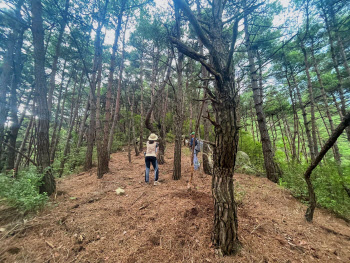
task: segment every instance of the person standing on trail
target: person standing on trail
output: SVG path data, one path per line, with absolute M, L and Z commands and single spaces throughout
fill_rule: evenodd
M 195 137 L 195 132 L 192 132 L 191 135 L 190 148 L 192 152 L 193 143 L 194 145 L 194 157 L 193 159 L 194 169 L 197 170 L 199 169 L 200 164 L 198 160 L 198 154 L 200 151 L 200 146 L 199 142 Z
M 154 185 L 156 185 L 160 184 L 158 181 L 159 172 L 157 160 L 156 156 L 157 154 L 158 143 L 156 142 L 158 138 L 157 134 L 151 133 L 149 137 L 148 138 L 147 145 L 147 149 L 145 153 L 145 162 L 146 166 L 145 177 L 145 182 L 149 184 L 149 178 L 150 166 L 151 162 L 154 169 L 155 176 L 154 179 Z

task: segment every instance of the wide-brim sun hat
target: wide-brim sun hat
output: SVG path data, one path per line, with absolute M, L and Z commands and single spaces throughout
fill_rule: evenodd
M 195 132 L 192 132 L 191 135 L 195 135 Z
M 158 139 L 158 136 L 155 134 L 153 133 L 152 132 L 148 138 L 148 140 L 153 140 L 154 141 Z

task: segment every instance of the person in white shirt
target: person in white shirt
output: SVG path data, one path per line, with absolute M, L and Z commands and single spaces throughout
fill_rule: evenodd
M 148 138 L 147 145 L 147 149 L 145 153 L 145 162 L 146 166 L 145 177 L 145 181 L 148 185 L 149 181 L 149 175 L 151 162 L 154 169 L 155 174 L 154 181 L 154 185 L 158 185 L 160 183 L 158 182 L 159 172 L 156 154 L 157 156 L 157 153 L 158 143 L 156 142 L 158 138 L 157 134 L 151 133 L 149 137 Z

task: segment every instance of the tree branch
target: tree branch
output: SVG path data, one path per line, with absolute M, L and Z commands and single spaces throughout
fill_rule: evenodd
M 233 32 L 231 45 L 228 58 L 226 65 L 225 73 L 228 74 L 232 59 L 234 51 L 234 47 L 237 39 L 238 31 L 238 26 L 240 19 L 241 18 L 237 18 L 233 26 Z
M 173 1 L 179 5 L 179 6 L 187 16 L 190 22 L 194 28 L 198 36 L 202 42 L 210 52 L 213 48 L 209 40 L 206 36 L 203 30 L 196 17 L 188 5 L 184 0 L 175 0 Z

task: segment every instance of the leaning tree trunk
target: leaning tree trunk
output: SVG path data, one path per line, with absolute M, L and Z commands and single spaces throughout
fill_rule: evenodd
M 306 171 L 304 175 L 308 188 L 309 194 L 309 206 L 307 209 L 305 216 L 306 220 L 310 222 L 311 221 L 313 220 L 314 211 L 316 207 L 316 198 L 315 194 L 310 177 L 312 172 L 328 151 L 331 148 L 338 138 L 347 127 L 350 126 L 350 113 L 348 113 L 343 119 L 336 129 L 334 131 L 325 144 L 316 158 L 312 162 Z
M 264 159 L 264 165 L 266 170 L 267 178 L 275 183 L 278 182 L 278 175 L 275 162 L 274 161 L 274 155 L 271 143 L 266 124 L 266 120 L 265 115 L 263 109 L 262 93 L 262 89 L 258 87 L 257 71 L 255 66 L 253 50 L 250 41 L 250 37 L 248 27 L 248 22 L 246 14 L 244 19 L 245 39 L 247 48 L 249 64 L 251 81 L 252 84 L 253 96 L 256 112 L 260 132 Z
M 46 192 L 49 196 L 55 191 L 56 187 L 55 181 L 51 169 L 49 169 L 50 165 L 50 155 L 49 132 L 49 112 L 47 102 L 47 91 L 45 75 L 45 65 L 44 42 L 44 34 L 42 14 L 42 5 L 40 0 L 31 0 L 32 22 L 32 28 L 34 52 L 35 92 L 36 90 L 35 102 L 36 106 L 35 109 L 35 113 L 37 117 L 37 158 L 36 162 L 38 165 L 40 172 L 44 174 L 42 181 L 44 182 L 40 187 L 40 193 Z
M 334 126 L 333 120 L 331 115 L 329 107 L 326 93 L 324 87 L 320 71 L 319 72 L 318 65 L 316 59 L 314 55 L 314 51 L 313 42 L 312 43 L 312 48 L 311 52 L 314 64 L 314 69 L 316 73 L 317 77 L 320 87 L 323 100 L 326 111 L 327 117 L 329 121 L 331 133 L 333 133 L 334 129 L 335 129 Z M 341 164 L 341 158 L 339 150 L 337 143 L 334 143 L 333 147 L 334 157 L 336 161 L 340 166 Z M 326 128 L 328 127 L 325 124 Z

